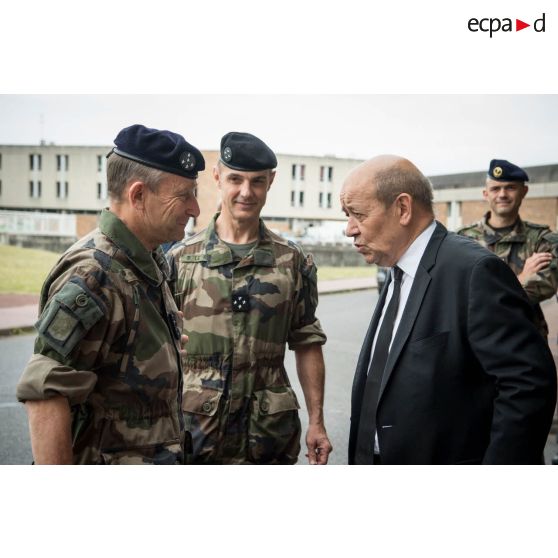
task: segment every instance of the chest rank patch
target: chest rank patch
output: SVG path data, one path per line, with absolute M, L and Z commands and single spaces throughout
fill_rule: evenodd
M 232 308 L 233 312 L 248 312 L 250 308 L 249 300 L 249 296 L 245 293 L 232 293 Z

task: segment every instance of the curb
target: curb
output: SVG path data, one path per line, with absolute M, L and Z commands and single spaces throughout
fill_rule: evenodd
M 374 284 L 365 284 L 361 281 L 352 285 L 348 282 L 344 280 L 338 280 L 346 285 L 332 286 L 330 281 L 326 282 L 326 285 L 322 284 L 321 290 L 318 282 L 318 295 L 320 296 L 332 294 L 337 294 L 356 291 L 376 289 L 378 287 Z M 4 326 L 0 326 L 0 337 L 6 337 L 25 334 L 33 333 L 36 331 L 34 325 L 36 319 L 35 315 L 32 323 L 19 323 L 19 324 L 6 327 Z

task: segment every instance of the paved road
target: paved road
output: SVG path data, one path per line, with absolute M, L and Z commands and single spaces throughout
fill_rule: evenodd
M 349 422 L 350 392 L 357 357 L 377 295 L 375 290 L 329 295 L 320 297 L 319 316 L 329 339 L 324 348 L 327 370 L 325 413 L 326 424 L 334 449 L 330 459 L 331 464 L 345 464 Z M 15 385 L 32 351 L 34 336 L 29 335 L 0 338 L 0 464 L 23 464 L 32 462 L 25 410 L 15 401 Z M 294 353 L 289 351 L 286 360 L 286 367 L 302 407 L 301 419 L 305 430 L 307 422 L 303 395 L 296 377 L 294 362 Z M 558 449 L 552 436 L 545 452 L 547 463 Z M 300 463 L 306 463 L 305 452 L 301 452 Z
M 0 464 L 26 464 L 31 463 L 32 459 L 25 411 L 22 405 L 17 402 L 15 396 L 15 387 L 23 369 L 33 350 L 34 335 L 23 335 L 0 338 Z
M 371 312 L 377 298 L 376 290 L 368 290 L 359 292 L 322 296 L 320 300 L 320 317 L 324 328 L 329 337 L 328 343 L 324 346 L 325 357 L 328 367 L 328 377 L 326 389 L 326 424 L 335 450 L 331 458 L 331 463 L 346 463 L 346 446 L 348 437 L 349 415 L 349 397 L 353 374 L 358 353 Z M 0 435 L 0 464 L 17 464 L 30 463 L 32 458 L 30 449 L 25 412 L 22 406 L 15 401 L 15 385 L 32 351 L 34 335 L 22 335 L 0 339 Z M 294 353 L 287 351 L 286 366 L 302 407 L 301 419 L 305 430 L 307 423 L 304 399 L 296 374 L 294 362 Z M 306 462 L 305 453 L 301 452 L 301 463 Z

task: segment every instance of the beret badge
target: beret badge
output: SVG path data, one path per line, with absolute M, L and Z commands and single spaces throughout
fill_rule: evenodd
M 232 158 L 232 152 L 230 147 L 226 147 L 223 151 L 223 158 L 225 162 L 229 162 Z
M 502 176 L 503 171 L 501 167 L 498 166 L 493 169 L 493 176 L 496 178 L 498 178 Z
M 186 151 L 181 154 L 180 159 L 180 163 L 183 168 L 188 171 L 193 169 L 196 165 L 196 161 L 194 156 L 191 152 L 187 151 Z

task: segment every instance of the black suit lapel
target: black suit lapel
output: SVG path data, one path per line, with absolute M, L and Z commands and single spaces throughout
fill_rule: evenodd
M 386 367 L 382 380 L 379 397 L 381 398 L 398 359 L 406 343 L 417 317 L 429 285 L 431 280 L 430 271 L 435 264 L 438 251 L 441 243 L 447 234 L 447 229 L 438 222 L 437 225 L 418 266 L 416 275 L 395 337 L 387 360 Z

